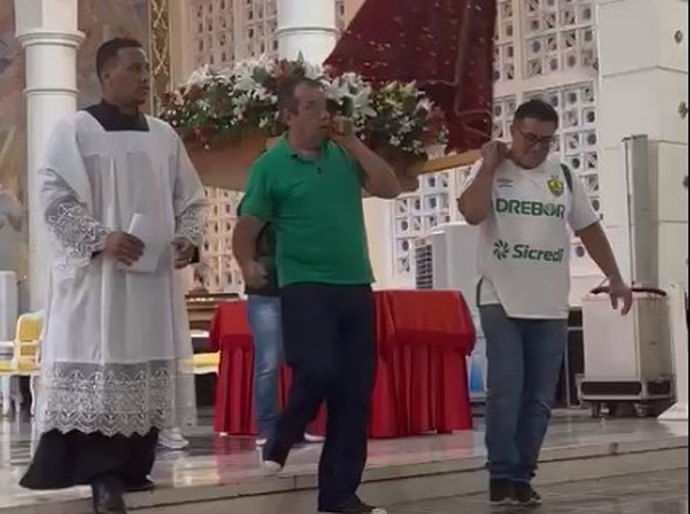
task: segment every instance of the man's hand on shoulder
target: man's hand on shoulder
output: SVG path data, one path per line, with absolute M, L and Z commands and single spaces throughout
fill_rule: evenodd
M 258 289 L 264 286 L 268 283 L 268 274 L 264 266 L 259 262 L 255 260 L 251 260 L 240 264 L 241 270 L 245 284 L 251 288 Z
M 509 157 L 510 151 L 509 147 L 504 143 L 500 141 L 492 141 L 485 144 L 481 149 L 481 154 L 486 168 L 490 169 L 494 171 Z
M 104 254 L 114 258 L 119 262 L 127 266 L 131 266 L 139 260 L 143 254 L 145 246 L 143 242 L 134 236 L 124 232 L 111 232 L 106 238 L 105 245 L 103 251 Z

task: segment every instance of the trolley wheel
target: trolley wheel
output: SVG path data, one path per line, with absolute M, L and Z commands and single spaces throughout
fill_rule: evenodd
M 591 414 L 592 418 L 593 418 L 597 419 L 602 417 L 602 403 L 600 402 L 591 402 L 590 405 Z
M 669 408 L 673 405 L 673 402 L 668 400 L 657 400 L 649 403 L 648 406 L 649 411 L 648 415 L 651 417 L 658 417 Z
M 620 404 L 616 402 L 608 402 L 606 406 L 607 408 L 609 418 L 610 417 L 617 417 L 620 412 Z
M 645 418 L 650 416 L 650 406 L 648 403 L 636 402 L 634 405 L 634 409 L 636 417 L 641 418 Z

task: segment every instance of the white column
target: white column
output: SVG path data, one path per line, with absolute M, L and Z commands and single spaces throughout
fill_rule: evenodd
M 279 54 L 281 58 L 294 59 L 301 53 L 307 62 L 320 64 L 326 59 L 334 47 L 338 36 L 336 25 L 335 0 L 277 0 L 277 30 L 276 35 L 279 47 Z
M 60 118 L 76 109 L 77 90 L 76 79 L 76 66 L 77 50 L 84 37 L 77 29 L 77 0 L 16 0 L 15 5 L 17 16 L 17 37 L 25 49 L 27 120 L 27 176 L 29 211 L 29 273 L 30 303 L 33 310 L 42 309 L 45 297 L 48 262 L 47 257 L 47 239 L 37 202 L 36 170 L 51 131 Z
M 650 142 L 647 167 L 649 190 L 654 208 L 657 237 L 651 235 L 648 244 L 653 246 L 658 267 L 659 285 L 663 288 L 674 282 L 687 287 L 688 201 L 687 191 L 683 186 L 683 179 L 687 174 L 687 120 L 678 112 L 682 102 L 687 102 L 687 83 L 688 3 L 682 0 L 599 0 L 597 12 L 597 34 L 599 45 L 599 67 L 600 75 L 597 129 L 599 141 L 601 191 L 605 225 L 625 274 L 629 276 L 631 268 L 631 245 L 628 228 L 629 221 L 626 182 L 626 154 L 622 139 L 635 135 L 647 135 Z
M 385 289 L 394 287 L 394 280 L 393 231 L 391 211 L 391 201 L 374 198 L 366 198 L 363 202 L 363 207 L 370 261 L 375 278 L 374 289 Z

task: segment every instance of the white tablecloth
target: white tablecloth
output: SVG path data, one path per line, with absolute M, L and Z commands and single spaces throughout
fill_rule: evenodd
M 0 341 L 10 341 L 14 340 L 16 323 L 18 315 L 18 298 L 17 277 L 15 272 L 9 271 L 0 271 Z

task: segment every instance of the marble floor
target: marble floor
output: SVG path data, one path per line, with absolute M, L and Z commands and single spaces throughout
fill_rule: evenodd
M 635 475 L 598 480 L 570 483 L 540 488 L 540 493 L 543 497 L 544 503 L 535 513 L 543 514 L 688 514 L 688 474 L 687 470 L 681 470 Z M 487 505 L 485 494 L 462 497 L 424 501 L 392 506 L 388 509 L 388 514 L 449 514 L 520 513 L 520 509 L 492 509 Z
M 211 433 L 209 416 L 205 414 L 199 426 L 189 431 L 190 447 L 184 451 L 161 451 L 153 475 L 161 491 L 177 491 L 177 496 L 185 496 L 196 490 L 221 485 L 238 485 L 243 489 L 267 479 L 252 438 L 219 437 Z M 584 447 L 645 444 L 651 441 L 656 445 L 664 443 L 687 446 L 688 423 L 660 423 L 652 419 L 592 420 L 585 412 L 566 412 L 555 416 L 544 450 L 573 454 Z M 458 460 L 471 461 L 476 470 L 481 468 L 485 455 L 483 440 L 482 420 L 478 418 L 476 430 L 451 435 L 418 437 L 400 440 L 371 440 L 367 473 L 374 476 L 392 467 Z M 36 438 L 31 424 L 26 420 L 6 420 L 0 421 L 0 511 L 15 509 L 24 506 L 76 500 L 89 496 L 89 488 L 76 488 L 64 491 L 38 492 L 22 490 L 17 483 L 29 461 Z M 601 493 L 604 510 L 590 509 L 592 496 L 587 494 L 576 484 L 546 489 L 546 496 L 556 498 L 553 508 L 557 508 L 571 496 L 575 510 L 546 510 L 542 512 L 591 512 L 630 514 L 687 512 L 670 507 L 666 510 L 615 510 L 617 504 L 608 507 L 606 501 L 615 499 L 618 493 Z M 320 451 L 320 445 L 306 445 L 294 450 L 283 473 L 286 478 L 313 475 Z M 402 513 L 456 512 L 452 499 L 394 507 Z M 482 513 L 483 498 L 465 498 L 459 501 L 471 506 L 461 512 Z M 653 501 L 673 502 L 671 490 L 668 498 L 651 497 Z M 625 479 L 616 483 L 618 488 L 625 486 Z M 665 487 L 666 481 L 659 479 L 658 484 Z

